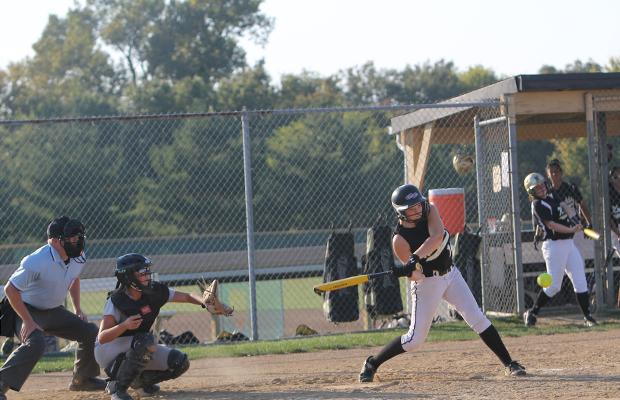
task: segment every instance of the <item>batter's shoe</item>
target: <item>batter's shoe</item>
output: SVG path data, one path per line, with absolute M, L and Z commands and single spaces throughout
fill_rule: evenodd
M 375 367 L 369 363 L 369 361 L 372 357 L 373 356 L 369 356 L 365 361 L 363 365 L 363 367 L 359 376 L 359 382 L 362 383 L 369 382 L 373 382 L 375 373 L 376 373 L 376 367 Z
M 524 323 L 526 327 L 532 327 L 536 325 L 537 319 L 536 315 L 533 313 L 531 309 L 526 311 L 523 315 Z
M 584 317 L 584 325 L 587 327 L 593 327 L 598 325 L 597 321 L 590 315 Z
M 159 385 L 153 384 L 154 385 L 150 385 L 135 389 L 134 389 L 137 394 L 138 394 L 140 398 L 145 398 L 152 397 L 157 393 L 161 390 L 160 389 Z
M 525 367 L 524 367 L 518 362 L 514 360 L 513 359 L 505 368 L 505 375 L 508 376 L 521 376 L 526 375 Z

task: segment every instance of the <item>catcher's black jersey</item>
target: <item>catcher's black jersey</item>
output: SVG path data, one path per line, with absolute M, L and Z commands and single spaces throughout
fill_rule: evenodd
M 126 331 L 120 336 L 132 336 L 139 332 L 149 332 L 159 313 L 161 307 L 169 300 L 170 294 L 168 286 L 160 282 L 153 282 L 153 288 L 148 293 L 144 292 L 139 300 L 135 300 L 129 297 L 123 287 L 117 289 L 110 294 L 110 299 L 116 308 L 127 317 L 138 314 L 142 316 L 142 323 L 138 328 Z
M 559 233 L 547 227 L 544 223 L 546 221 L 552 221 L 568 227 L 574 226 L 564 209 L 556 199 L 552 195 L 548 195 L 545 199 L 535 199 L 531 204 L 531 210 L 535 223 L 543 230 L 544 234 L 542 240 L 553 240 L 568 239 L 573 237 L 573 233 Z
M 580 222 L 579 215 L 579 204 L 583 199 L 583 198 L 579 190 L 575 184 L 564 182 L 563 181 L 558 189 L 552 189 L 553 196 L 560 204 L 564 209 L 569 219 L 575 224 Z

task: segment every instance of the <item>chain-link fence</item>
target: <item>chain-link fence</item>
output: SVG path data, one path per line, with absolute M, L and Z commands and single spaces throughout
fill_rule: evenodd
M 82 309 L 94 319 L 100 317 L 107 292 L 115 287 L 113 273 L 116 257 L 134 251 L 151 257 L 158 279 L 182 291 L 197 292 L 198 279 L 219 279 L 222 300 L 236 307 L 233 318 L 211 318 L 200 307 L 175 303 L 166 305 L 160 327 L 175 336 L 189 330 L 200 340 L 213 341 L 223 332 L 240 332 L 247 337 L 264 339 L 294 336 L 304 324 L 321 334 L 354 331 L 381 326 L 382 311 L 407 309 L 407 289 L 404 278 L 398 282 L 400 294 L 395 306 L 386 307 L 371 285 L 357 287 L 337 305 L 314 293 L 312 287 L 333 275 L 326 272 L 326 246 L 331 235 L 350 232 L 352 244 L 340 252 L 353 258 L 354 269 L 346 273 L 367 271 L 374 257 L 368 244 L 381 245 L 380 226 L 393 227 L 396 221 L 390 203 L 391 191 L 414 173 L 423 173 L 422 188 L 439 207 L 445 224 L 451 226 L 456 261 L 478 300 L 492 308 L 514 313 L 517 295 L 511 258 L 512 222 L 504 217 L 512 207 L 502 171 L 508 138 L 506 124 L 494 119 L 501 116 L 498 101 L 464 105 L 447 104 L 336 109 L 252 111 L 221 113 L 15 121 L 0 121 L 0 198 L 3 205 L 0 232 L 0 282 L 5 283 L 23 257 L 44 244 L 46 225 L 52 217 L 63 214 L 81 219 L 86 224 L 88 261 L 82 276 Z M 440 120 L 435 138 L 425 151 L 429 158 L 420 170 L 420 155 L 405 161 L 401 137 L 388 134 L 395 119 L 412 114 L 421 121 Z M 484 147 L 476 149 L 474 117 L 481 123 Z M 479 268 L 480 231 L 484 240 L 484 268 Z M 504 262 L 495 266 L 491 252 L 501 248 Z M 529 210 L 521 200 L 524 229 L 528 230 Z M 441 195 L 458 193 L 456 203 L 445 201 Z M 385 248 L 377 248 L 378 259 L 385 259 Z M 447 189 L 432 196 L 428 189 Z M 530 288 L 531 276 L 526 276 L 526 293 Z M 450 133 L 448 126 L 461 127 Z
M 197 292 L 197 279 L 220 279 L 222 299 L 236 307 L 235 317 L 210 319 L 199 307 L 170 303 L 161 326 L 174 335 L 190 330 L 201 340 L 214 340 L 221 331 L 239 331 L 250 337 L 272 338 L 293 336 L 302 323 L 321 333 L 359 330 L 374 326 L 376 315 L 368 312 L 361 286 L 358 301 L 341 307 L 359 307 L 359 319 L 335 324 L 327 320 L 323 298 L 313 293 L 312 287 L 323 280 L 327 239 L 332 232 L 352 231 L 357 271 L 366 252 L 367 230 L 376 224 L 393 227 L 395 222 L 389 201 L 392 190 L 404 182 L 403 155 L 393 136 L 388 134 L 391 118 L 416 110 L 432 117 L 446 108 L 412 106 L 323 110 L 282 110 L 201 114 L 90 118 L 0 122 L 2 182 L 0 193 L 4 207 L 0 229 L 1 282 L 5 283 L 22 258 L 44 244 L 46 225 L 53 216 L 65 214 L 82 219 L 87 228 L 87 265 L 82 275 L 82 306 L 93 319 L 100 314 L 108 291 L 114 288 L 114 258 L 129 252 L 140 252 L 152 258 L 159 279 L 181 290 Z M 473 154 L 473 145 L 459 144 L 460 139 L 454 137 L 451 144 L 433 144 L 424 188 L 462 188 L 464 193 L 463 217 L 468 224 L 477 225 L 477 205 L 475 172 L 456 173 L 451 161 L 455 154 Z M 471 117 L 457 114 L 451 119 L 456 124 L 472 126 Z M 400 281 L 403 309 L 407 306 L 405 280 Z M 477 265 L 470 265 L 471 272 L 476 273 Z

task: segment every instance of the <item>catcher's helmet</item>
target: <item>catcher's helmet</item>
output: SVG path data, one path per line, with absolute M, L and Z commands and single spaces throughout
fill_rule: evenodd
M 538 185 L 547 183 L 545 177 L 538 173 L 534 172 L 527 175 L 524 180 L 524 185 L 525 189 L 529 195 L 535 196 L 535 189 Z
M 426 219 L 429 207 L 427 200 L 416 186 L 410 184 L 406 184 L 395 189 L 391 197 L 391 203 L 396 212 L 399 219 L 403 221 L 411 222 L 415 222 L 421 219 Z M 421 217 L 413 220 L 408 219 L 405 212 L 409 208 L 419 203 L 422 203 L 422 210 Z
M 150 279 L 152 263 L 150 259 L 140 254 L 135 253 L 132 253 L 121 256 L 117 260 L 115 271 L 115 275 L 118 281 L 122 286 L 131 287 L 139 291 L 144 291 L 152 288 L 152 279 Z M 147 285 L 143 285 L 134 274 L 136 272 L 140 272 L 149 275 L 149 281 Z

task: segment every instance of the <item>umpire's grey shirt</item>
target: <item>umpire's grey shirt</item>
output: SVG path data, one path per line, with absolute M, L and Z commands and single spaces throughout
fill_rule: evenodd
M 67 296 L 69 287 L 74 280 L 79 277 L 85 264 L 84 262 L 78 262 L 73 257 L 66 265 L 58 253 L 51 245 L 47 244 L 29 255 L 23 258 L 18 268 L 11 276 L 9 280 L 20 292 L 23 302 L 40 309 L 51 309 L 63 305 Z

